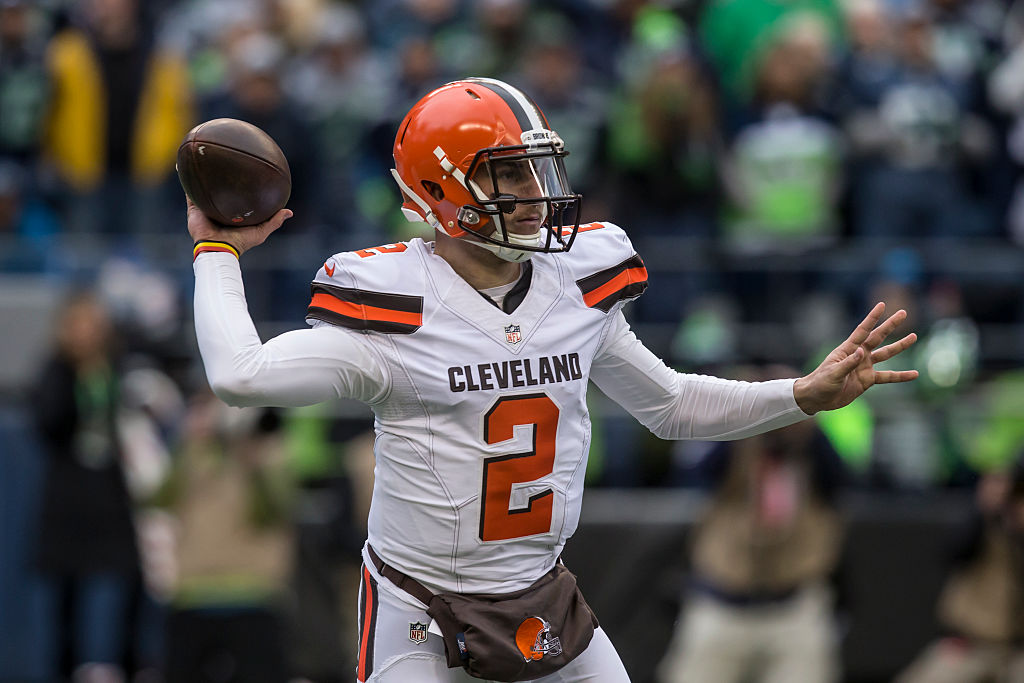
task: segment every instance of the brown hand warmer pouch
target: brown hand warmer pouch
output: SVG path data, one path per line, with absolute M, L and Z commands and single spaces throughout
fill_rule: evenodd
M 584 651 L 591 641 L 598 622 L 579 589 L 574 574 L 559 564 L 528 588 L 510 594 L 435 594 L 428 604 L 428 613 L 441 628 L 450 669 L 461 666 L 473 677 L 508 682 L 535 679 L 555 672 Z
M 427 611 L 441 629 L 449 668 L 461 667 L 474 677 L 504 682 L 530 680 L 553 673 L 571 661 L 587 648 L 598 625 L 598 621 L 577 587 L 575 576 L 560 563 L 526 589 L 506 594 L 478 594 L 434 593 L 416 580 L 383 562 L 372 547 L 367 546 L 368 554 L 375 568 L 392 583 L 428 606 Z

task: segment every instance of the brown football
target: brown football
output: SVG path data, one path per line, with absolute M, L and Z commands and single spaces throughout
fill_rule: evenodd
M 268 219 L 287 204 L 291 190 L 291 175 L 287 160 L 279 146 L 266 132 L 247 122 L 229 118 L 218 118 L 203 123 L 190 130 L 178 150 L 176 167 L 180 181 L 186 193 L 203 213 L 215 222 L 230 227 L 255 225 Z

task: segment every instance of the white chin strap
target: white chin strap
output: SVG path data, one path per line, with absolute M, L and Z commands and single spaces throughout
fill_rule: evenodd
M 503 260 L 511 262 L 522 262 L 531 258 L 533 252 L 521 249 L 517 249 L 512 246 L 500 245 L 488 242 L 470 239 L 469 242 L 493 253 Z M 514 244 L 530 247 L 540 247 L 542 242 L 541 229 L 534 233 L 526 235 L 509 234 L 508 241 Z

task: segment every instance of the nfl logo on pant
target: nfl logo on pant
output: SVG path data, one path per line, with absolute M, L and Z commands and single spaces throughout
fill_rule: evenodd
M 416 622 L 410 622 L 409 633 L 409 640 L 418 645 L 426 641 L 427 639 L 427 624 Z

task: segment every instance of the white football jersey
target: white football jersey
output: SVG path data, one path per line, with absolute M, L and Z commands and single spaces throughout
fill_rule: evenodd
M 384 560 L 436 590 L 502 593 L 525 587 L 551 568 L 578 523 L 591 430 L 585 401 L 588 378 L 661 439 L 740 439 L 806 419 L 793 395 L 794 379 L 747 382 L 674 372 L 633 335 L 619 308 L 646 288 L 646 270 L 622 231 L 611 224 L 583 225 L 570 253 L 534 255 L 522 285 L 506 293 L 506 301 L 526 296 L 507 314 L 477 292 L 420 240 L 334 255 L 317 274 L 307 318 L 314 328 L 288 331 L 263 343 L 248 313 L 239 263 L 232 253 L 200 253 L 194 261 L 196 334 L 211 388 L 231 405 L 300 406 L 343 397 L 365 401 L 376 412 L 376 479 L 369 521 L 369 540 Z
M 646 288 L 647 272 L 622 230 L 606 222 L 582 226 L 570 253 L 533 255 L 528 292 L 512 313 L 506 313 L 481 295 L 432 252 L 433 245 L 419 239 L 331 256 L 316 275 L 307 321 L 357 329 L 389 373 L 390 387 L 371 405 L 376 417 L 375 482 L 369 519 L 369 542 L 385 561 L 435 589 L 477 593 L 510 592 L 529 585 L 552 567 L 579 521 L 590 436 L 586 396 L 591 366 L 600 350 L 614 311 Z

